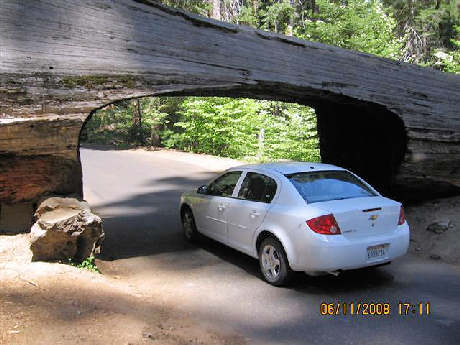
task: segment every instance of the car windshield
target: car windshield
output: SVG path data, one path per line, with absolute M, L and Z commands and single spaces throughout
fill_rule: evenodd
M 341 170 L 331 171 L 303 172 L 285 175 L 295 187 L 299 193 L 307 203 L 312 203 L 333 200 L 338 200 L 361 197 L 375 196 L 378 195 L 352 174 L 347 171 Z

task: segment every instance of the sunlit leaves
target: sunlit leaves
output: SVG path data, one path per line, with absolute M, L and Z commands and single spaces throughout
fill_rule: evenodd
M 400 50 L 400 43 L 395 37 L 393 32 L 396 23 L 393 17 L 385 12 L 380 1 L 349 0 L 345 6 L 339 3 L 326 0 L 317 0 L 316 2 L 319 7 L 319 11 L 306 17 L 303 24 L 296 27 L 294 30 L 295 35 L 309 40 L 316 41 L 354 50 L 370 53 L 384 57 L 397 58 Z
M 264 151 L 261 158 L 266 160 L 275 159 L 319 160 L 318 143 L 316 128 L 316 118 L 313 109 L 295 104 L 288 104 L 277 102 L 246 99 L 214 98 L 187 98 L 182 105 L 181 110 L 182 120 L 174 125 L 182 129 L 181 133 L 168 142 L 169 146 L 175 147 L 196 152 L 202 152 L 236 158 L 252 159 L 259 154 L 258 136 L 262 127 L 265 131 Z

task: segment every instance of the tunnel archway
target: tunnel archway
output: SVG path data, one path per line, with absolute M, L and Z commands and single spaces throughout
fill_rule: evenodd
M 347 103 L 323 102 L 312 102 L 317 115 L 317 129 L 319 140 L 319 146 L 322 162 L 329 163 L 344 167 L 358 174 L 368 181 L 384 194 L 394 196 L 405 197 L 393 188 L 394 180 L 407 149 L 407 137 L 403 122 L 398 116 L 379 105 L 365 102 L 358 103 L 350 99 Z M 80 140 L 85 127 L 97 111 L 110 105 L 106 105 L 98 110 L 92 111 L 81 126 Z M 275 95 L 268 100 L 280 100 L 279 96 Z M 218 92 L 219 96 L 224 96 L 226 93 Z M 189 91 L 186 95 L 196 95 Z M 206 92 L 206 97 L 211 93 Z M 202 96 L 203 92 L 197 93 Z M 409 195 L 406 199 L 411 199 Z
M 158 164 L 154 153 L 143 158 L 155 170 L 155 165 L 159 164 L 159 178 L 146 167 L 145 162 L 140 162 L 138 167 L 129 156 L 133 151 L 119 151 L 104 147 L 84 146 L 82 163 L 85 197 L 100 215 L 104 217 L 107 240 L 103 255 L 104 260 L 111 260 L 166 250 L 179 250 L 183 244 L 178 238 L 180 232 L 170 233 L 164 229 L 178 228 L 177 215 L 168 213 L 165 202 L 178 202 L 181 192 L 194 188 L 208 181 L 214 174 L 200 176 L 200 180 L 185 170 L 170 171 L 170 175 L 164 177 L 164 171 L 168 165 L 161 155 Z M 404 140 L 405 133 L 402 121 L 394 114 L 371 104 L 349 104 L 324 103 L 316 105 L 318 119 L 322 127 L 321 143 L 323 151 L 323 161 L 340 165 L 348 168 L 366 179 L 384 194 L 388 195 L 394 174 L 404 156 L 405 144 Z M 83 127 L 98 115 L 94 110 L 86 119 Z M 150 181 L 151 186 L 143 183 L 141 188 L 135 181 Z M 168 185 L 168 191 L 163 191 L 164 184 Z M 130 230 L 133 226 L 137 229 L 134 233 Z M 133 107 L 130 111 L 135 111 L 135 102 L 133 102 Z M 132 175 L 127 175 L 127 171 L 132 171 Z M 92 191 L 88 189 L 88 184 L 92 186 Z M 110 116 L 110 111 L 103 116 Z M 157 191 L 155 184 L 160 186 Z

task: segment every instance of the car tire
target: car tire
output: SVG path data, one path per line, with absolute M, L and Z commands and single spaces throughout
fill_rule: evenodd
M 186 207 L 182 212 L 181 218 L 182 222 L 183 232 L 185 239 L 189 242 L 195 242 L 198 236 L 198 233 L 192 211 L 189 207 Z
M 282 245 L 278 240 L 273 237 L 269 237 L 263 240 L 259 248 L 259 261 L 260 269 L 263 279 L 270 284 L 276 286 L 286 286 L 290 281 L 294 273 L 291 269 L 286 254 Z

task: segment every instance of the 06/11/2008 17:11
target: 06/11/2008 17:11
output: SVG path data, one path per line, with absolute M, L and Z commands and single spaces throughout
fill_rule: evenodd
M 322 302 L 320 305 L 320 314 L 333 316 L 344 315 L 365 315 L 374 316 L 391 315 L 392 311 L 390 303 L 386 302 L 371 302 L 367 303 L 361 302 L 342 302 L 328 303 Z M 415 303 L 403 302 L 399 301 L 397 305 L 397 311 L 398 315 L 416 315 L 423 316 L 430 315 L 431 311 L 431 306 L 430 302 L 423 302 Z

